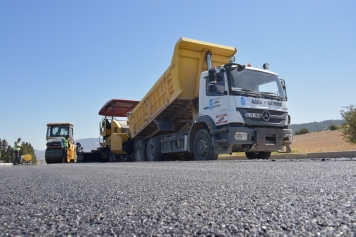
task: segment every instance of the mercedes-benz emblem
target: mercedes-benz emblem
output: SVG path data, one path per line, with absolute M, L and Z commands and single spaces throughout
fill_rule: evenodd
M 269 121 L 270 117 L 270 113 L 267 111 L 263 111 L 262 113 L 262 117 L 265 121 Z

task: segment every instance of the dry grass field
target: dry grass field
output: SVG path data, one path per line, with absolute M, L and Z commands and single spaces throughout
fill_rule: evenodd
M 326 131 L 314 132 L 310 133 L 301 135 L 295 135 L 293 139 L 293 143 L 291 147 L 293 153 L 299 153 L 318 152 L 339 151 L 356 150 L 356 145 L 352 145 L 344 141 L 342 135 L 339 131 L 335 131 L 325 130 Z

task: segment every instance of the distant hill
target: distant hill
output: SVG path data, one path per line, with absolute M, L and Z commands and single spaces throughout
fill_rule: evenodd
M 328 129 L 329 125 L 334 125 L 339 126 L 345 121 L 343 120 L 327 120 L 319 122 L 314 122 L 299 124 L 291 124 L 290 129 L 292 129 L 294 133 L 302 128 L 306 128 L 311 132 L 326 130 Z

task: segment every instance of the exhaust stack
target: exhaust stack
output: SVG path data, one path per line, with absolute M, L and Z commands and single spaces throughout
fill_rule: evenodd
M 206 52 L 206 58 L 208 69 L 208 70 L 212 68 L 211 57 L 212 53 L 210 50 Z

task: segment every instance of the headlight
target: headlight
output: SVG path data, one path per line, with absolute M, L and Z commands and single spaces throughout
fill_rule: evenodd
M 235 132 L 235 137 L 234 135 L 235 139 L 236 140 L 248 140 L 248 134 L 243 132 Z

